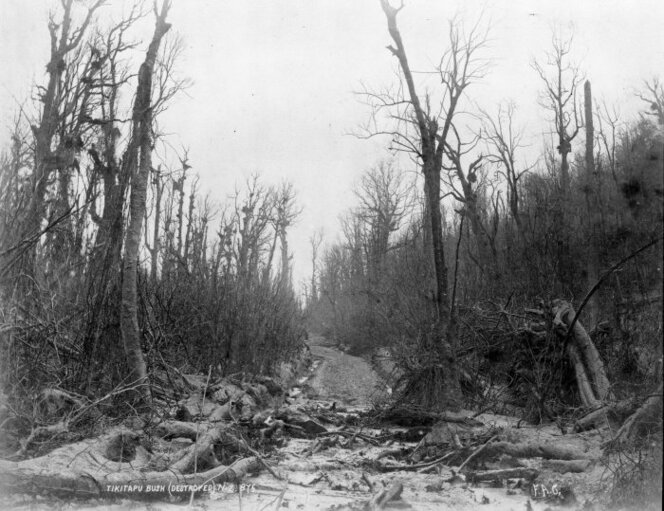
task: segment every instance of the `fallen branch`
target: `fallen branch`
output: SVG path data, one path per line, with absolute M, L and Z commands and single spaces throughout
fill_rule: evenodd
M 379 441 L 367 435 L 357 432 L 339 430 L 337 431 L 329 431 L 318 433 L 318 437 L 339 435 L 351 438 L 359 438 L 375 446 L 380 445 Z
M 581 459 L 577 460 L 543 460 L 542 464 L 542 468 L 549 469 L 561 474 L 570 473 L 580 473 L 585 471 L 591 464 L 591 460 L 587 459 Z
M 594 428 L 598 428 L 606 424 L 608 420 L 612 420 L 618 423 L 621 423 L 638 408 L 638 404 L 633 398 L 605 405 L 598 408 L 590 412 L 576 421 L 574 425 L 574 432 L 579 432 L 586 431 Z
M 382 472 L 399 471 L 410 471 L 414 470 L 427 469 L 432 467 L 444 461 L 454 454 L 454 450 L 453 452 L 448 453 L 443 456 L 431 461 L 423 463 L 409 465 L 403 464 L 384 464 L 376 463 L 375 466 L 376 469 Z
M 461 472 L 461 471 L 468 463 L 471 460 L 475 457 L 487 447 L 489 443 L 491 443 L 496 437 L 496 435 L 493 435 L 488 441 L 483 444 L 470 455 L 456 470 L 457 472 Z
M 534 480 L 539 474 L 538 470 L 530 468 L 510 468 L 506 469 L 502 469 L 481 471 L 470 471 L 466 472 L 467 481 L 475 483 L 500 480 L 505 479 L 511 479 L 520 478 L 530 480 Z
M 500 441 L 502 442 L 495 442 L 486 446 L 483 453 L 489 456 L 494 456 L 500 454 L 507 454 L 516 458 L 529 458 L 540 457 L 546 459 L 571 460 L 578 459 L 580 454 L 577 450 L 569 449 L 552 445 L 547 445 L 531 443 L 515 444 L 508 442 Z

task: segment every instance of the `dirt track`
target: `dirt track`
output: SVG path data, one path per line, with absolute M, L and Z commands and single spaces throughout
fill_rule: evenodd
M 371 367 L 364 359 L 341 352 L 324 338 L 319 336 L 312 336 L 308 343 L 317 366 L 313 376 L 308 383 L 317 398 L 329 401 L 336 401 L 346 405 L 363 407 L 368 406 L 376 399 L 382 396 L 379 378 Z

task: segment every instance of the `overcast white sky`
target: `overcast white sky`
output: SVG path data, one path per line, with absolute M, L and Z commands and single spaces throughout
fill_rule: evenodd
M 251 174 L 258 171 L 269 184 L 287 179 L 294 183 L 303 212 L 290 237 L 295 256 L 296 285 L 310 273 L 308 237 L 321 226 L 330 240 L 336 236 L 339 214 L 352 204 L 352 189 L 360 174 L 386 156 L 387 140 L 362 140 L 346 135 L 368 119 L 369 111 L 353 93 L 364 83 L 375 88 L 394 82 L 396 64 L 385 46 L 390 42 L 379 0 L 175 0 L 169 19 L 187 46 L 178 70 L 194 81 L 186 96 L 181 96 L 161 122 L 165 130 L 173 133 L 172 144 L 190 147 L 190 162 L 201 179 L 201 188 L 222 200 Z M 486 55 L 495 61 L 485 81 L 468 91 L 474 101 L 491 110 L 503 99 L 514 99 L 518 106 L 517 120 L 537 144 L 545 128 L 543 115 L 536 104 L 540 83 L 529 63 L 550 48 L 552 26 L 575 30 L 573 54 L 592 84 L 594 96 L 618 103 L 625 119 L 633 116 L 637 105 L 631 96 L 642 80 L 660 74 L 664 68 L 664 3 L 660 0 L 515 0 L 483 1 L 408 0 L 398 19 L 413 69 L 430 70 L 446 47 L 447 19 L 458 13 L 471 24 L 483 10 L 492 27 L 492 41 Z M 43 83 L 48 52 L 47 11 L 58 3 L 51 0 L 0 0 L 0 118 L 3 122 L 0 143 L 8 139 L 6 125 L 19 100 L 25 99 L 33 82 Z M 111 0 L 103 11 L 105 17 L 117 14 L 126 2 Z M 149 18 L 139 37 L 149 40 L 154 22 Z

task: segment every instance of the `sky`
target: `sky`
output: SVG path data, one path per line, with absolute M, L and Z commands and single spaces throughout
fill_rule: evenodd
M 184 42 L 184 52 L 176 71 L 193 81 L 186 94 L 177 98 L 160 122 L 174 147 L 189 147 L 189 162 L 200 177 L 200 189 L 222 202 L 256 172 L 267 185 L 288 181 L 294 184 L 302 213 L 290 233 L 296 286 L 311 273 L 309 239 L 313 232 L 322 228 L 327 242 L 335 241 L 339 231 L 338 216 L 354 204 L 352 190 L 363 172 L 389 156 L 387 138 L 362 139 L 351 135 L 370 118 L 370 110 L 356 93 L 364 87 L 376 90 L 396 82 L 397 64 L 386 48 L 390 41 L 383 12 L 377 0 L 174 0 L 169 20 Z M 660 0 L 484 0 L 406 0 L 398 21 L 413 70 L 431 71 L 447 46 L 448 19 L 454 17 L 470 25 L 480 17 L 490 28 L 490 41 L 484 55 L 493 61 L 488 76 L 468 89 L 471 100 L 492 112 L 502 100 L 513 100 L 517 106 L 516 121 L 533 147 L 541 143 L 547 117 L 537 103 L 542 84 L 530 65 L 533 58 L 542 59 L 551 46 L 552 29 L 574 34 L 573 57 L 592 84 L 594 97 L 618 106 L 623 119 L 633 118 L 639 106 L 633 95 L 643 81 L 664 71 L 664 3 Z M 9 120 L 20 102 L 28 98 L 31 84 L 44 83 L 49 44 L 46 24 L 48 11 L 60 3 L 52 0 L 0 0 L 0 144 L 7 145 Z M 131 4 L 127 1 L 109 0 L 100 12 L 104 21 L 117 16 Z M 152 34 L 153 19 L 148 18 L 135 34 L 146 44 Z M 403 171 L 414 171 L 406 161 Z

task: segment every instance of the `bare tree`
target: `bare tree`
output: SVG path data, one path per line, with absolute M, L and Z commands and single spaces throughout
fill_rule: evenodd
M 154 187 L 154 202 L 152 243 L 151 247 L 147 237 L 147 228 L 146 231 L 146 247 L 150 255 L 151 266 L 150 277 L 153 282 L 156 281 L 160 254 L 161 254 L 161 234 L 160 225 L 162 218 L 162 205 L 164 189 L 164 181 L 160 165 L 156 169 L 152 169 L 153 178 L 152 183 Z M 147 224 L 147 214 L 146 216 L 146 226 Z
M 41 223 L 45 216 L 46 195 L 50 176 L 57 169 L 63 169 L 72 164 L 73 147 L 65 147 L 65 139 L 59 140 L 55 151 L 53 146 L 65 113 L 63 101 L 65 76 L 68 56 L 78 49 L 95 12 L 103 5 L 103 0 L 98 0 L 89 7 L 83 20 L 77 28 L 73 21 L 74 0 L 62 0 L 63 11 L 62 18 L 59 23 L 51 16 L 48 23 L 50 38 L 50 58 L 46 68 L 48 75 L 47 86 L 38 88 L 39 98 L 42 105 L 39 123 L 31 126 L 34 138 L 34 150 L 33 171 L 30 176 L 30 199 L 19 224 L 17 241 L 31 237 L 40 232 Z M 24 271 L 31 282 L 35 272 L 36 242 L 26 252 Z M 78 142 L 78 137 L 73 138 Z
M 507 103 L 499 105 L 495 118 L 485 111 L 482 112 L 483 120 L 482 135 L 487 145 L 487 153 L 485 157 L 488 162 L 497 166 L 499 175 L 503 177 L 507 185 L 507 202 L 512 218 L 517 226 L 518 231 L 522 234 L 522 227 L 520 207 L 519 184 L 522 177 L 533 168 L 533 164 L 520 166 L 517 162 L 517 152 L 522 146 L 523 132 L 514 126 L 514 118 L 516 106 L 512 101 Z
M 291 257 L 288 246 L 287 229 L 295 220 L 301 212 L 296 206 L 295 201 L 295 191 L 291 183 L 283 183 L 277 193 L 276 200 L 276 211 L 277 215 L 276 224 L 276 228 L 279 237 L 281 250 L 281 284 L 290 290 L 292 288 L 291 269 Z
M 453 346 L 457 340 L 448 295 L 448 278 L 442 236 L 442 220 L 440 208 L 441 195 L 440 184 L 444 153 L 453 120 L 465 89 L 475 80 L 484 75 L 486 68 L 478 58 L 478 53 L 486 40 L 486 33 L 482 32 L 477 25 L 463 38 L 455 23 L 450 23 L 450 48 L 441 59 L 437 72 L 443 86 L 444 97 L 437 107 L 432 107 L 431 95 L 427 94 L 422 97 L 418 93 L 401 34 L 397 25 L 397 15 L 403 7 L 403 1 L 396 9 L 386 0 L 379 0 L 387 20 L 388 30 L 394 44 L 387 48 L 398 60 L 401 72 L 406 85 L 404 96 L 397 98 L 377 98 L 384 108 L 398 109 L 392 117 L 410 129 L 390 131 L 395 146 L 416 154 L 420 160 L 425 183 L 426 202 L 430 227 L 436 287 L 435 299 L 437 316 L 433 340 L 441 360 L 442 374 L 436 372 L 434 380 L 442 392 L 438 406 L 454 406 L 458 404 L 460 392 Z
M 645 91 L 636 95 L 650 106 L 646 115 L 654 117 L 659 128 L 661 140 L 660 158 L 662 162 L 662 169 L 664 172 L 664 87 L 658 78 L 656 77 L 644 82 Z
M 590 81 L 585 81 L 584 88 L 585 146 L 585 176 L 586 182 L 584 188 L 586 199 L 588 214 L 589 253 L 586 265 L 587 277 L 587 287 L 590 291 L 600 277 L 600 221 L 599 180 L 595 163 L 594 146 L 595 141 L 592 97 Z M 599 305 L 596 293 L 590 297 L 588 304 L 590 319 L 590 325 L 594 326 L 597 322 L 599 317 Z
M 604 101 L 601 105 L 594 108 L 597 112 L 596 120 L 598 125 L 597 136 L 600 144 L 604 151 L 604 154 L 608 162 L 609 168 L 615 185 L 618 186 L 617 163 L 616 155 L 620 113 L 616 106 L 609 107 Z M 602 161 L 600 158 L 599 165 Z
M 311 254 L 312 272 L 310 281 L 309 300 L 309 304 L 315 304 L 318 299 L 318 282 L 319 272 L 318 268 L 319 250 L 323 241 L 323 233 L 322 229 L 318 229 L 310 236 L 309 241 L 311 249 Z
M 90 210 L 90 216 L 97 226 L 97 232 L 92 257 L 93 261 L 91 274 L 95 279 L 100 270 L 105 272 L 117 266 L 121 256 L 124 223 L 123 218 L 123 206 L 129 184 L 129 176 L 123 164 L 118 161 L 117 151 L 121 135 L 120 127 L 124 121 L 120 116 L 120 96 L 121 88 L 128 83 L 132 76 L 124 62 L 125 53 L 136 48 L 136 44 L 125 40 L 128 29 L 144 15 L 134 7 L 125 19 L 118 23 L 105 34 L 97 33 L 92 42 L 92 55 L 95 59 L 95 73 L 89 77 L 99 99 L 97 108 L 89 110 L 82 115 L 84 122 L 94 128 L 94 137 L 88 148 L 88 153 L 93 164 L 90 182 L 96 191 L 101 180 L 102 188 L 101 192 L 96 192 Z M 103 199 L 103 208 L 99 216 L 96 206 L 98 197 Z M 105 289 L 106 284 L 97 282 L 92 285 L 97 289 Z
M 123 272 L 121 310 L 120 318 L 123 343 L 129 369 L 129 381 L 141 383 L 146 383 L 147 373 L 141 345 L 141 338 L 138 321 L 137 275 L 138 271 L 138 260 L 143 220 L 145 214 L 148 178 L 152 167 L 152 151 L 153 105 L 151 101 L 152 85 L 155 64 L 162 39 L 171 27 L 166 19 L 170 6 L 170 0 L 164 0 L 160 10 L 154 7 L 156 26 L 145 59 L 140 68 L 132 118 L 132 134 L 125 160 L 131 173 L 130 217 L 126 235 L 123 259 Z M 145 401 L 150 395 L 145 385 L 141 396 Z
M 238 202 L 240 198 L 239 192 L 236 196 L 235 201 L 234 231 L 238 233 L 234 256 L 236 260 L 238 274 L 245 283 L 249 283 L 257 274 L 258 265 L 262 254 L 269 245 L 270 233 L 270 225 L 275 223 L 275 194 L 273 188 L 266 188 L 259 182 L 259 178 L 255 175 L 247 182 L 247 196 L 241 201 L 242 207 Z
M 543 65 L 536 61 L 532 61 L 532 66 L 543 82 L 545 89 L 541 97 L 541 105 L 552 113 L 555 132 L 558 140 L 557 150 L 561 157 L 560 172 L 561 189 L 564 195 L 568 190 L 570 182 L 568 157 L 572 149 L 572 141 L 577 135 L 581 126 L 577 109 L 577 89 L 582 80 L 579 69 L 570 60 L 572 36 L 564 40 L 554 33 L 552 43 L 553 49 L 546 54 L 545 64 Z
M 377 280 L 384 269 L 385 258 L 389 248 L 390 236 L 400 228 L 404 220 L 412 212 L 413 202 L 412 186 L 404 180 L 404 175 L 391 162 L 380 162 L 377 166 L 364 173 L 355 194 L 359 201 L 359 206 L 356 212 L 360 220 L 364 223 L 365 235 L 365 249 L 367 256 L 367 270 L 371 286 L 375 287 Z
M 470 220 L 471 230 L 475 239 L 478 252 L 477 261 L 481 271 L 489 274 L 492 281 L 498 278 L 495 238 L 484 221 L 481 201 L 483 188 L 486 184 L 486 174 L 483 168 L 484 155 L 479 154 L 471 162 L 464 166 L 463 157 L 473 152 L 480 140 L 479 135 L 469 142 L 463 143 L 456 128 L 453 124 L 451 134 L 456 142 L 452 145 L 452 136 L 446 145 L 445 152 L 450 164 L 443 164 L 443 168 L 448 171 L 448 183 L 452 196 L 463 206 L 459 212 Z M 454 183 L 459 182 L 460 190 Z
M 644 92 L 637 93 L 637 97 L 648 104 L 649 108 L 647 114 L 648 115 L 655 117 L 657 124 L 664 126 L 664 87 L 658 78 L 656 77 L 644 82 Z

